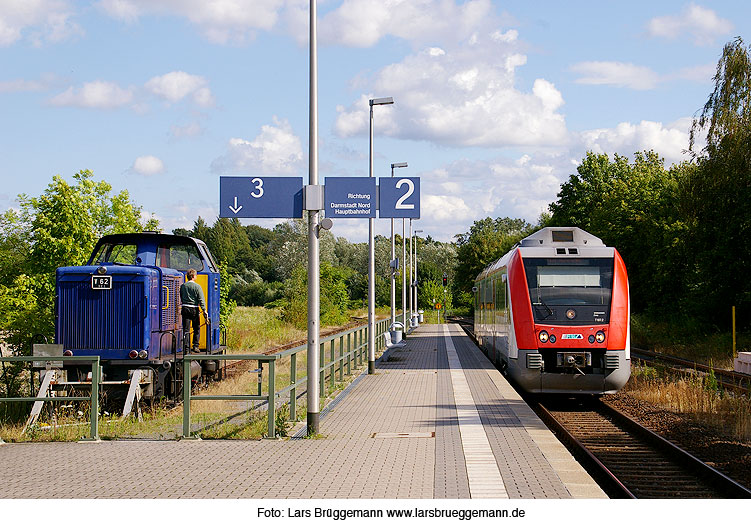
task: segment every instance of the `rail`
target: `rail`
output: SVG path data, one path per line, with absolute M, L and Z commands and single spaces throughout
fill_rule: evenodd
M 58 357 L 44 356 L 13 356 L 11 357 L 0 357 L 0 363 L 9 362 L 32 362 L 37 361 L 41 362 L 72 363 L 90 362 L 92 366 L 91 395 L 88 397 L 84 396 L 26 397 L 0 397 L 0 402 L 30 402 L 85 401 L 90 401 L 91 405 L 90 412 L 90 437 L 85 440 L 99 441 L 98 430 L 99 401 L 100 369 L 100 358 L 97 356 L 62 356 Z
M 276 438 L 276 414 L 278 402 L 287 394 L 288 398 L 290 421 L 297 421 L 297 409 L 298 387 L 307 385 L 307 377 L 297 378 L 297 355 L 308 350 L 305 344 L 294 348 L 270 354 L 233 354 L 223 355 L 201 354 L 187 354 L 183 356 L 183 439 L 198 438 L 191 433 L 191 401 L 212 400 L 241 401 L 264 401 L 268 409 L 267 418 L 267 438 Z M 258 361 L 258 377 L 257 392 L 253 394 L 213 395 L 191 395 L 191 384 L 190 361 L 214 361 L 219 360 Z M 345 375 L 349 376 L 352 370 L 364 366 L 367 362 L 367 352 L 368 330 L 366 324 L 333 335 L 321 338 L 319 357 L 319 391 L 322 398 L 326 396 L 326 380 L 333 392 L 334 383 L 343 381 Z M 281 389 L 276 389 L 277 361 L 290 357 L 289 376 L 289 384 Z M 375 323 L 375 350 L 380 351 L 386 348 L 384 333 L 388 332 L 390 319 L 384 319 Z M 268 385 L 265 395 L 262 390 L 262 373 L 265 364 L 268 368 Z

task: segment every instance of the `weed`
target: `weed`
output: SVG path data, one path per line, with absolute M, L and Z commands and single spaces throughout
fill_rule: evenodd
M 275 430 L 278 437 L 287 437 L 288 435 L 289 407 L 289 403 L 285 403 L 276 411 L 275 420 Z

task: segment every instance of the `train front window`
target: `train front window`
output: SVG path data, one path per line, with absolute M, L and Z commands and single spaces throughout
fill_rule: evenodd
M 611 301 L 613 280 L 613 258 L 557 259 L 531 258 L 523 260 L 534 316 L 536 322 L 573 324 L 584 323 L 604 323 L 608 321 Z
M 136 265 L 137 247 L 135 244 L 118 243 L 105 243 L 100 246 L 91 260 L 90 265 L 97 265 L 107 263 L 113 263 L 131 265 Z

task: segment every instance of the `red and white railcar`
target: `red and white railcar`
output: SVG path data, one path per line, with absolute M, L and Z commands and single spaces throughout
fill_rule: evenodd
M 600 239 L 578 228 L 545 228 L 525 238 L 509 252 L 480 273 L 475 282 L 475 335 L 489 358 L 505 373 L 526 391 L 534 393 L 606 394 L 615 392 L 624 386 L 630 375 L 630 311 L 628 278 L 624 262 L 615 248 L 606 246 Z

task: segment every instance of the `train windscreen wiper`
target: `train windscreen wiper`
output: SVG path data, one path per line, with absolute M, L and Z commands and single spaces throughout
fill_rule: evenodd
M 534 306 L 538 306 L 542 305 L 547 311 L 548 313 L 543 317 L 542 318 L 543 320 L 554 315 L 554 311 L 541 299 L 540 298 L 539 302 L 533 303 Z

